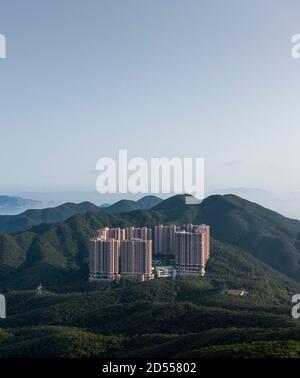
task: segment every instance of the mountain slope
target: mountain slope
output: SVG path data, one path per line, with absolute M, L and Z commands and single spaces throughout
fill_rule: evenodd
M 117 285 L 104 282 L 99 283 L 98 289 L 89 292 L 59 293 L 45 291 L 39 295 L 34 291 L 9 292 L 6 296 L 10 316 L 0 324 L 3 328 L 0 333 L 0 356 L 5 357 L 140 357 L 213 356 L 217 350 L 219 356 L 247 356 L 243 351 L 251 349 L 251 356 L 258 356 L 261 352 L 267 355 L 293 356 L 291 345 L 285 345 L 293 340 L 295 349 L 294 357 L 299 355 L 300 328 L 289 314 L 289 291 L 281 298 L 277 290 L 286 279 L 274 272 L 274 279 L 278 281 L 279 286 L 274 287 L 272 297 L 269 292 L 274 282 L 268 282 L 273 272 L 266 268 L 264 285 L 250 288 L 249 295 L 243 298 L 229 297 L 226 292 L 213 278 L 213 262 L 209 277 L 193 280 L 154 280 L 139 284 L 122 282 Z M 264 265 L 240 251 L 235 251 L 233 261 L 241 254 L 242 258 L 238 265 L 241 274 L 244 264 L 258 273 Z M 227 254 L 227 248 L 218 243 L 222 250 L 220 254 L 214 250 L 214 259 Z M 275 343 L 266 348 L 262 351 L 261 343 Z M 292 285 L 288 288 L 293 291 L 299 288 Z M 272 285 L 266 290 L 268 284 Z
M 215 195 L 207 198 L 200 205 L 185 205 L 185 196 L 176 196 L 169 199 L 156 206 L 152 209 L 161 213 L 166 222 L 187 223 L 208 223 L 211 227 L 211 234 L 217 240 L 237 246 L 248 252 L 265 263 L 297 280 L 300 280 L 300 222 L 297 220 L 290 219 L 254 203 L 243 199 L 234 195 Z
M 61 222 L 67 219 L 76 214 L 80 214 L 88 212 L 99 211 L 99 207 L 91 203 L 87 202 L 84 202 L 79 204 L 69 203 L 64 204 L 54 208 L 40 209 L 28 210 L 18 215 L 4 216 L 0 216 L 0 233 L 14 233 L 26 230 L 33 226 L 43 223 L 52 223 Z
M 72 203 L 68 203 L 52 208 L 28 210 L 18 215 L 4 215 L 0 216 L 0 234 L 10 234 L 25 231 L 36 225 L 43 224 L 48 224 L 62 222 L 74 215 L 90 212 L 104 211 L 113 214 L 129 212 L 131 211 L 149 209 L 158 204 L 163 200 L 155 196 L 146 196 L 137 201 L 123 200 L 119 201 L 114 204 L 103 207 L 99 207 L 89 202 L 83 202 L 79 204 Z
M 208 198 L 199 205 L 197 216 L 194 218 L 194 222 L 202 222 L 210 224 L 213 237 L 218 240 L 238 246 L 274 268 L 292 277 L 297 280 L 300 280 L 300 223 L 299 221 L 286 218 L 277 213 L 251 202 L 242 199 L 233 195 L 225 195 L 223 196 L 213 196 Z
M 136 201 L 128 200 L 121 200 L 106 208 L 102 209 L 103 210 L 109 213 L 115 214 L 118 213 L 128 212 L 140 209 L 142 209 L 142 205 L 141 207 Z
M 152 195 L 149 195 L 142 198 L 137 201 L 136 202 L 144 209 L 150 209 L 157 205 L 163 201 L 162 199 L 156 196 Z
M 162 199 L 159 198 L 155 196 L 150 196 L 150 195 L 144 197 L 137 201 L 129 200 L 121 200 L 108 207 L 103 208 L 105 211 L 114 214 L 119 213 L 123 213 L 132 211 L 137 210 L 150 209 L 155 206 L 162 202 Z

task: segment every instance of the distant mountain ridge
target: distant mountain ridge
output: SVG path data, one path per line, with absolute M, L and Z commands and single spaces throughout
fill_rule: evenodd
M 103 208 L 108 212 L 112 214 L 122 213 L 136 210 L 149 209 L 150 209 L 162 202 L 163 200 L 155 196 L 151 195 L 142 198 L 136 201 L 130 200 L 121 200 L 108 207 Z
M 20 232 L 42 223 L 54 223 L 61 222 L 67 219 L 76 214 L 80 214 L 84 213 L 89 212 L 99 211 L 99 207 L 91 203 L 87 202 L 80 203 L 82 204 L 67 203 L 53 208 L 39 209 L 28 210 L 18 215 L 6 215 L 0 216 L 0 233 L 13 233 Z
M 67 203 L 51 208 L 26 210 L 25 212 L 17 215 L 0 215 L 0 234 L 7 234 L 25 231 L 34 226 L 45 223 L 46 224 L 62 222 L 75 215 L 90 212 L 105 211 L 112 214 L 132 211 L 140 209 L 149 209 L 162 201 L 160 198 L 153 196 L 146 196 L 137 201 L 123 200 L 119 201 L 112 205 L 105 204 L 99 207 L 92 203 L 86 201 L 79 204 L 71 203 Z

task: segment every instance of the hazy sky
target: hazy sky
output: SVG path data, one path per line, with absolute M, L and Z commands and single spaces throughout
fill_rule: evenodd
M 97 159 L 104 156 L 115 156 L 119 148 L 126 148 L 131 157 L 204 157 L 206 162 L 206 190 L 227 187 L 256 187 L 274 191 L 300 191 L 300 185 L 300 61 L 291 58 L 291 36 L 300 32 L 300 0 L 112 0 L 0 0 L 0 32 L 7 38 L 7 59 L 0 62 L 0 193 L 25 190 L 71 190 L 94 189 L 96 178 L 95 167 Z

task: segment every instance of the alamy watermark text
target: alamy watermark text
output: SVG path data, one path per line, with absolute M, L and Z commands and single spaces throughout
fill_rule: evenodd
M 0 59 L 5 59 L 6 57 L 6 39 L 4 35 L 2 34 L 0 34 Z
M 1 318 L 5 319 L 6 317 L 6 300 L 4 295 L 0 294 L 0 320 Z
M 291 53 L 293 58 L 295 59 L 299 59 L 300 57 L 300 34 L 296 34 L 291 37 L 292 48 Z
M 100 158 L 96 165 L 96 170 L 100 172 L 96 184 L 97 191 L 102 194 L 109 193 L 120 193 L 145 194 L 149 193 L 156 194 L 162 193 L 189 194 L 194 196 L 198 201 L 204 199 L 204 159 L 200 158 L 174 157 L 170 159 L 165 157 L 147 159 L 139 157 L 128 159 L 128 153 L 125 149 L 120 151 L 117 159 L 106 157 Z M 194 204 L 193 200 L 187 196 L 186 204 Z

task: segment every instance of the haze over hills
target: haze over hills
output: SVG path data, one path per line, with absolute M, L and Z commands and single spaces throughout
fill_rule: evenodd
M 141 197 L 131 194 L 127 194 L 126 197 L 122 197 L 122 194 L 100 194 L 96 191 L 55 191 L 53 192 L 25 192 L 10 194 L 13 196 L 17 196 L 25 198 L 30 198 L 39 202 L 40 204 L 28 206 L 11 211 L 0 208 L 0 215 L 14 215 L 19 214 L 24 211 L 31 208 L 45 208 L 56 207 L 67 202 L 80 203 L 88 201 L 102 207 L 102 204 L 110 205 L 124 199 L 134 201 Z M 228 188 L 221 188 L 208 190 L 205 197 L 213 195 L 233 194 L 271 209 L 291 218 L 300 219 L 300 196 L 299 192 L 282 192 L 265 190 L 260 188 L 244 187 L 230 187 Z M 170 196 L 163 194 L 158 195 L 165 200 Z
M 38 209 L 26 210 L 25 212 L 18 215 L 6 215 L 0 216 L 0 233 L 14 233 L 26 230 L 36 225 L 43 223 L 52 223 L 61 222 L 67 219 L 76 214 L 84 213 L 88 212 L 99 211 L 99 207 L 89 202 L 85 202 L 80 204 L 66 203 L 57 207 L 44 209 Z
M 42 209 L 56 207 L 64 204 L 65 203 L 75 203 L 90 202 L 98 206 L 102 207 L 103 205 L 110 206 L 123 199 L 134 201 L 147 197 L 152 197 L 152 195 L 146 195 L 141 194 L 137 195 L 128 193 L 127 195 L 117 193 L 113 194 L 110 193 L 106 194 L 101 194 L 95 190 L 76 190 L 72 191 L 65 191 L 39 192 L 31 191 L 9 194 L 12 196 L 17 196 L 25 198 L 31 198 L 39 202 L 39 207 L 33 207 Z M 160 194 L 161 198 L 166 198 L 169 196 L 165 194 Z M 3 212 L 2 215 L 14 215 L 12 214 Z M 30 209 L 30 207 L 26 207 L 23 211 Z M 1 208 L 0 213 L 1 215 Z
M 79 204 L 71 203 L 67 203 L 54 207 L 43 209 L 35 209 L 29 210 L 17 215 L 6 215 L 0 216 L 0 234 L 6 234 L 24 231 L 34 226 L 44 223 L 57 223 L 66 220 L 76 214 L 81 214 L 89 212 L 99 211 L 101 210 L 110 213 L 118 213 L 131 211 L 139 209 L 148 209 L 163 201 L 156 196 L 147 196 L 137 201 L 132 201 L 128 200 L 118 201 L 117 203 L 103 207 L 99 207 L 89 202 L 84 202 Z
M 22 209 L 30 207 L 34 207 L 39 205 L 42 203 L 39 201 L 25 198 L 14 196 L 0 195 L 0 214 L 3 213 L 8 213 L 22 210 Z

